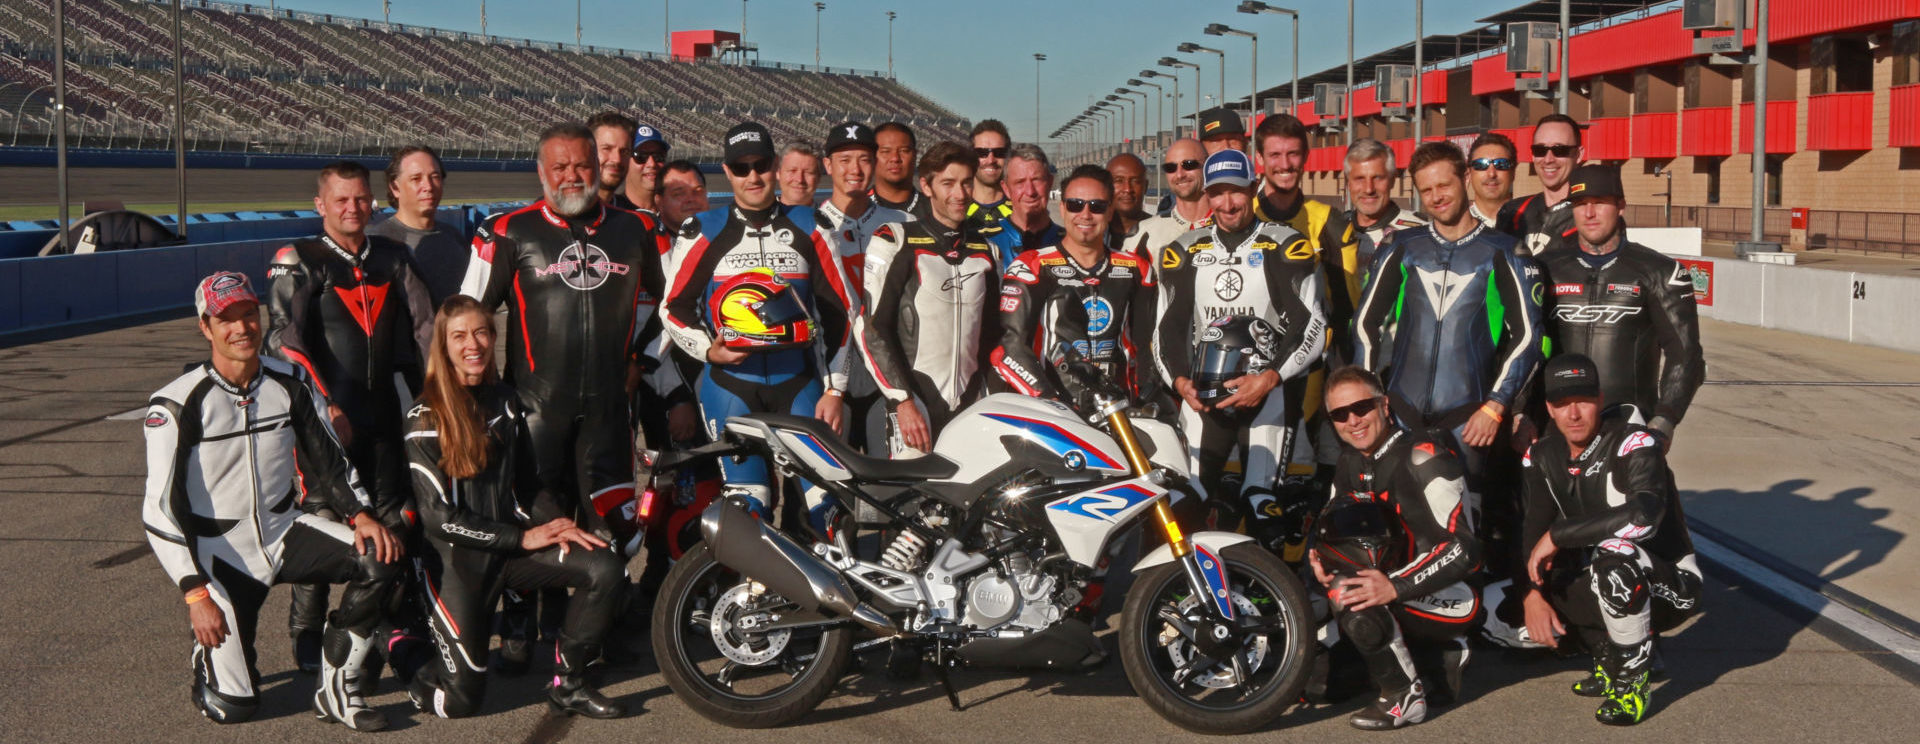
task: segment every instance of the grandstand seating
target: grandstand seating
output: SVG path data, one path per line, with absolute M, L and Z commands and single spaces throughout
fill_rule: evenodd
M 250 6 L 188 0 L 182 17 L 188 136 L 197 149 L 374 154 L 403 141 L 425 140 L 452 156 L 525 157 L 531 134 L 556 121 L 581 120 L 599 110 L 618 109 L 661 128 L 681 156 L 716 157 L 720 132 L 739 119 L 759 119 L 781 140 L 815 140 L 833 122 L 902 120 L 912 124 L 925 140 L 964 137 L 967 121 L 924 96 L 882 75 L 756 63 L 748 65 L 495 37 Z M 165 0 L 68 0 L 69 140 L 81 146 L 164 146 L 170 136 L 173 97 L 171 15 Z M 51 139 L 52 0 L 0 0 L 0 144 L 41 145 Z

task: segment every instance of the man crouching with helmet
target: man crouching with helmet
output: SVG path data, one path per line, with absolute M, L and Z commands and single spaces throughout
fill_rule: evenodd
M 1419 723 L 1426 717 L 1428 684 L 1418 669 L 1427 668 L 1446 686 L 1435 695 L 1457 699 L 1468 650 L 1463 637 L 1481 613 L 1477 593 L 1464 581 L 1478 564 L 1478 549 L 1464 513 L 1466 482 L 1456 455 L 1447 447 L 1401 427 L 1388 416 L 1385 389 L 1375 375 L 1357 367 L 1338 369 L 1327 381 L 1325 409 L 1345 447 L 1338 460 L 1332 496 L 1316 522 L 1310 565 L 1334 608 L 1338 631 L 1357 648 L 1379 693 L 1375 701 L 1349 719 L 1354 728 L 1382 731 Z M 1415 664 L 1415 656 L 1438 663 Z
M 1250 514 L 1252 532 L 1266 538 L 1278 537 L 1284 504 L 1276 504 L 1274 491 L 1301 415 L 1304 386 L 1292 385 L 1318 364 L 1326 343 L 1322 278 L 1309 241 L 1287 226 L 1254 219 L 1251 161 L 1239 150 L 1226 149 L 1209 156 L 1204 167 L 1205 195 L 1213 211 L 1212 223 L 1189 232 L 1159 250 L 1163 308 L 1157 346 L 1165 374 L 1184 402 L 1180 422 L 1189 439 L 1189 458 L 1219 527 L 1228 528 Z M 1236 488 L 1224 477 L 1227 455 L 1237 448 L 1243 459 L 1244 487 Z

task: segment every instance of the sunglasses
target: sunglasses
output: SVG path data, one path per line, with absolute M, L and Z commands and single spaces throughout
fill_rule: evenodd
M 1169 162 L 1161 164 L 1161 170 L 1166 174 L 1171 174 L 1185 170 L 1196 170 L 1202 167 L 1202 162 L 1192 159 L 1187 159 L 1177 163 L 1173 162 Z
M 1557 158 L 1566 158 L 1572 156 L 1579 146 L 1574 145 L 1549 145 L 1533 144 L 1531 148 L 1532 155 L 1537 158 L 1544 157 L 1549 154 Z
M 636 149 L 631 152 L 631 159 L 638 163 L 644 163 L 650 161 L 665 163 L 667 158 L 666 151 L 655 149 Z
M 1365 417 L 1381 407 L 1381 398 L 1367 398 L 1339 408 L 1329 409 L 1327 412 L 1329 419 L 1335 423 L 1345 423 L 1352 417 Z
M 725 167 L 730 174 L 736 177 L 745 177 L 750 172 L 760 174 L 770 173 L 774 166 L 771 160 L 761 159 L 752 162 L 744 163 L 726 163 Z
M 1006 147 L 994 147 L 990 148 L 982 147 L 976 147 L 973 151 L 977 159 L 984 159 L 990 156 L 994 158 L 1003 160 L 1007 158 L 1010 149 Z
M 1084 210 L 1089 210 L 1096 215 L 1105 214 L 1109 207 L 1109 200 L 1095 199 L 1089 200 L 1073 198 L 1066 198 L 1062 200 L 1065 211 L 1072 213 L 1078 213 Z
M 1477 158 L 1470 161 L 1470 167 L 1477 171 L 1485 171 L 1491 169 L 1503 171 L 1512 171 L 1515 167 L 1515 161 L 1508 158 Z

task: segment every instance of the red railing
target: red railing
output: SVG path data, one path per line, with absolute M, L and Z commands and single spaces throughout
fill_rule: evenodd
M 1732 110 L 1729 106 L 1686 109 L 1681 114 L 1681 141 L 1680 154 L 1686 156 L 1728 156 L 1733 154 L 1732 131 Z
M 1769 154 L 1791 154 L 1797 151 L 1797 101 L 1769 101 L 1767 109 L 1767 124 L 1765 152 Z M 1753 134 L 1753 104 L 1744 102 L 1741 106 L 1741 135 L 1737 145 L 1740 153 L 1751 153 Z
M 1807 149 L 1814 151 L 1842 151 L 1871 149 L 1873 122 L 1873 91 L 1862 91 L 1818 95 L 1808 97 Z
M 1678 113 L 1638 113 L 1631 117 L 1630 156 L 1636 158 L 1673 158 L 1677 155 Z
M 1920 83 L 1891 87 L 1889 94 L 1889 118 L 1888 147 L 1920 147 Z
M 1585 157 L 1589 160 L 1626 160 L 1629 156 L 1629 132 L 1628 119 L 1624 117 L 1606 117 L 1589 120 L 1583 138 Z

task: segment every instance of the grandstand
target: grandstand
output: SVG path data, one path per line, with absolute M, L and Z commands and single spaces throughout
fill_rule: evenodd
M 736 121 L 751 118 L 765 123 L 779 140 L 816 139 L 833 122 L 902 120 L 914 125 L 924 139 L 965 137 L 968 121 L 881 73 L 756 62 L 745 64 L 493 36 L 253 6 L 186 0 L 182 20 L 189 149 L 199 150 L 379 155 L 402 141 L 425 139 L 451 157 L 521 158 L 531 155 L 531 135 L 555 121 L 584 119 L 598 110 L 618 109 L 661 127 L 681 156 L 718 158 L 718 135 Z M 164 148 L 170 145 L 173 90 L 170 7 L 164 0 L 68 0 L 69 143 L 81 147 Z M 0 0 L 0 145 L 49 145 L 54 52 L 51 0 Z

